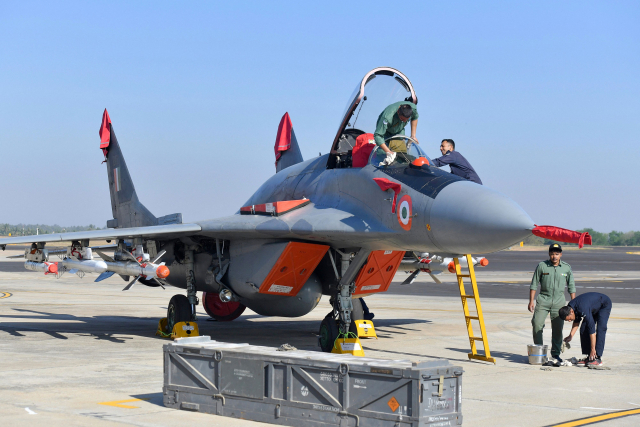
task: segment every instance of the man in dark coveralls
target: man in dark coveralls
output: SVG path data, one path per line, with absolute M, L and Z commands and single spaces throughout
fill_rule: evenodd
M 440 151 L 444 155 L 433 160 L 433 164 L 438 167 L 449 165 L 452 173 L 453 174 L 482 185 L 482 182 L 474 169 L 466 159 L 459 153 L 455 151 L 455 142 L 451 139 L 443 139 L 440 147 Z
M 590 292 L 581 295 L 573 299 L 565 306 L 559 310 L 559 316 L 567 322 L 572 321 L 573 325 L 569 336 L 564 339 L 565 343 L 571 341 L 577 330 L 580 326 L 580 336 L 582 352 L 588 357 L 578 362 L 578 366 L 597 366 L 602 365 L 602 357 L 604 349 L 607 328 L 607 324 L 611 311 L 612 303 L 609 297 L 601 293 L 594 292 Z

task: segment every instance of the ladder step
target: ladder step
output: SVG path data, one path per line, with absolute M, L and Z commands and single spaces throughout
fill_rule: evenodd
M 479 320 L 479 317 L 477 316 L 466 316 L 464 317 L 468 319 Z
M 470 353 L 468 356 L 469 359 L 473 359 L 485 361 L 494 363 L 495 364 L 496 363 L 495 358 L 491 357 L 489 357 L 477 354 Z
M 482 341 L 484 339 L 481 337 L 469 337 L 470 340 Z
M 471 298 L 475 298 L 475 296 L 473 295 L 461 295 L 462 297 Z
M 471 276 L 467 274 L 459 274 L 458 277 L 463 277 L 468 278 Z

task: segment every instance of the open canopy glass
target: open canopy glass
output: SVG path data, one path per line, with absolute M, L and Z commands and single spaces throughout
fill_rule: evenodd
M 379 116 L 386 107 L 393 103 L 401 101 L 409 101 L 417 104 L 417 98 L 411 83 L 406 76 L 393 68 L 381 67 L 373 70 L 366 74 L 356 87 L 351 98 L 348 102 L 339 128 L 333 142 L 328 167 L 335 167 L 342 154 L 343 158 L 354 147 L 357 136 L 364 133 L 374 133 Z

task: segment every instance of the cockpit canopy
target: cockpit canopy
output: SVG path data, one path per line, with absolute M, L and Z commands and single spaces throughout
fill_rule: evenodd
M 431 160 L 418 145 L 409 138 L 390 138 L 386 143 L 390 150 L 396 152 L 396 158 L 394 163 L 401 165 L 405 165 L 410 163 L 419 158 L 425 158 L 431 165 Z M 386 154 L 382 149 L 374 148 L 371 152 L 368 163 L 377 167 L 385 159 Z
M 417 104 L 417 97 L 409 79 L 397 70 L 386 67 L 381 67 L 373 70 L 366 74 L 362 80 L 356 87 L 347 105 L 339 128 L 333 142 L 328 162 L 327 168 L 350 167 L 350 153 L 356 145 L 356 138 L 360 135 L 366 133 L 374 133 L 380 113 L 390 104 L 401 101 L 408 101 Z M 404 140 L 408 156 L 420 157 L 413 155 L 418 154 L 426 157 L 416 144 L 407 144 L 408 140 Z M 371 158 L 376 155 L 378 150 L 374 149 Z

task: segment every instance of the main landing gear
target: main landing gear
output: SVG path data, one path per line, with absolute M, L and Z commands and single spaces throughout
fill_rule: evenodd
M 197 296 L 197 290 L 195 285 L 194 262 L 194 247 L 187 247 L 185 251 L 185 256 L 184 263 L 186 267 L 187 296 L 179 294 L 173 296 L 170 301 L 168 306 L 166 319 L 161 319 L 158 329 L 157 335 L 174 338 L 178 337 L 195 336 L 199 334 L 196 322 L 196 307 L 199 303 Z
M 170 334 L 173 330 L 176 324 L 182 322 L 192 322 L 192 309 L 188 299 L 185 295 L 177 294 L 172 297 L 169 303 L 167 311 L 167 323 L 165 332 Z
M 203 299 L 203 307 L 208 315 L 213 319 L 217 321 L 232 321 L 239 317 L 245 310 L 246 306 L 237 301 L 223 302 L 220 298 L 219 294 L 214 292 L 203 292 L 202 301 Z

